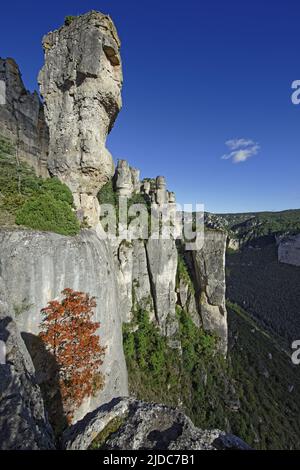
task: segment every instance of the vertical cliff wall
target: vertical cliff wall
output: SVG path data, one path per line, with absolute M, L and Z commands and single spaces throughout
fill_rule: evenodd
M 204 245 L 201 250 L 193 251 L 191 253 L 196 282 L 196 294 L 198 303 L 198 307 L 204 330 L 214 332 L 220 339 L 220 349 L 225 355 L 227 351 L 228 332 L 227 315 L 225 301 L 225 291 L 226 287 L 225 270 L 225 259 L 227 235 L 222 232 L 207 230 L 205 233 Z
M 6 85 L 3 87 L 4 99 L 4 103 L 0 105 L 0 135 L 9 139 L 15 145 L 16 151 L 16 157 L 29 163 L 35 170 L 38 175 L 45 177 L 48 175 L 47 165 L 48 143 L 48 130 L 45 121 L 43 107 L 36 91 L 32 94 L 25 89 L 19 68 L 15 61 L 11 58 L 3 59 L 0 58 L 0 80 Z
M 101 344 L 107 347 L 102 370 L 105 377 L 105 385 L 103 390 L 95 396 L 86 401 L 77 414 L 76 418 L 83 416 L 86 412 L 91 410 L 114 397 L 127 395 L 127 372 L 123 353 L 121 317 L 119 295 L 111 249 L 105 240 L 100 240 L 94 231 L 84 231 L 77 237 L 66 237 L 49 233 L 14 230 L 0 230 L 0 275 L 5 288 L 6 296 L 6 302 L 10 311 L 15 314 L 17 324 L 21 333 L 28 340 L 27 345 L 30 351 L 32 344 L 31 339 L 38 334 L 41 320 L 40 309 L 46 306 L 49 301 L 59 297 L 62 290 L 66 287 L 85 292 L 96 297 L 97 306 L 94 319 L 101 324 L 99 333 Z M 44 380 L 41 374 L 40 381 Z
M 282 237 L 278 239 L 278 262 L 284 263 L 296 266 L 300 266 L 300 234 L 296 235 L 293 235 Z
M 209 230 L 205 231 L 204 245 L 201 250 L 185 252 L 184 243 L 176 243 L 176 235 L 181 232 L 176 226 L 175 236 L 168 239 L 157 239 L 151 238 L 144 240 L 137 239 L 118 241 L 114 241 L 114 253 L 124 322 L 130 322 L 134 317 L 134 313 L 140 308 L 147 311 L 151 320 L 157 324 L 162 334 L 170 339 L 170 344 L 178 345 L 177 341 L 172 341 L 178 331 L 178 319 L 176 315 L 176 305 L 180 306 L 189 314 L 196 326 L 202 326 L 205 330 L 215 334 L 219 337 L 219 349 L 226 356 L 227 348 L 227 317 L 225 301 L 225 257 L 227 236 L 224 232 Z M 164 177 L 160 176 L 155 179 L 146 179 L 142 182 L 136 181 L 135 193 L 140 195 L 139 202 L 154 202 L 156 209 L 160 208 L 174 215 L 176 211 L 175 193 L 167 191 L 166 181 Z M 118 162 L 114 178 L 115 190 L 117 194 L 129 198 L 134 194 L 131 169 L 127 161 L 123 160 Z M 174 217 L 175 227 L 178 223 L 178 217 Z M 163 230 L 163 220 L 161 224 Z
M 222 352 L 226 353 L 227 341 L 227 326 L 225 302 L 225 236 L 216 233 L 206 238 L 203 249 L 190 255 L 193 286 L 178 270 L 179 260 L 175 239 L 128 240 L 113 242 L 99 238 L 99 206 L 96 196 L 99 190 L 114 175 L 112 158 L 106 147 L 106 138 L 121 107 L 122 68 L 119 52 L 120 42 L 111 19 L 100 13 L 92 12 L 73 19 L 70 23 L 44 37 L 45 64 L 38 77 L 45 102 L 45 114 L 50 136 L 47 164 L 50 174 L 59 177 L 72 191 L 79 218 L 98 230 L 86 230 L 76 237 L 63 237 L 55 234 L 17 230 L 0 230 L 0 277 L 5 289 L 5 300 L 10 311 L 14 312 L 18 326 L 34 361 L 38 359 L 34 346 L 41 319 L 40 310 L 66 287 L 86 292 L 96 297 L 97 305 L 95 320 L 101 322 L 100 335 L 101 343 L 107 347 L 102 370 L 105 376 L 105 387 L 98 395 L 86 401 L 76 415 L 76 419 L 113 397 L 127 394 L 127 375 L 122 342 L 122 321 L 129 323 L 138 307 L 147 310 L 152 321 L 156 322 L 162 334 L 168 337 L 172 346 L 180 347 L 176 338 L 178 331 L 177 305 L 185 309 L 196 324 L 220 336 Z M 46 129 L 38 97 L 25 92 L 17 67 L 11 60 L 3 68 L 11 97 L 0 119 L 0 124 L 17 138 L 17 147 L 21 149 L 21 135 L 27 136 L 28 152 L 27 159 L 39 174 L 47 175 L 44 156 L 48 153 L 41 150 L 45 144 Z M 118 165 L 114 180 L 116 193 L 122 196 L 143 196 L 148 204 L 153 203 L 160 207 L 166 203 L 171 214 L 176 212 L 175 194 L 167 190 L 165 178 L 159 175 L 156 179 L 139 181 L 139 171 L 122 160 Z M 48 371 L 41 371 L 37 366 L 37 379 L 42 386 Z M 36 154 L 32 149 L 36 143 Z

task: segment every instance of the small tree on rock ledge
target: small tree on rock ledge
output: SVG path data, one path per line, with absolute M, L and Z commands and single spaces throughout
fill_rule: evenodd
M 96 391 L 101 389 L 104 384 L 103 376 L 100 372 L 100 366 L 102 365 L 105 348 L 100 345 L 99 336 L 95 335 L 96 330 L 100 327 L 100 323 L 91 320 L 96 303 L 95 298 L 86 293 L 74 291 L 66 287 L 62 292 L 64 299 L 60 302 L 56 300 L 49 302 L 47 307 L 41 310 L 44 317 L 42 321 L 40 337 L 44 343 L 47 350 L 53 355 L 58 367 L 58 380 L 64 409 L 69 423 L 71 422 L 75 411 L 82 403 L 85 397 L 94 395 Z

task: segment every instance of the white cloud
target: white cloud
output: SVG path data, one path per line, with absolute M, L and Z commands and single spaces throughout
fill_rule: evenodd
M 260 149 L 260 145 L 252 140 L 248 139 L 241 138 L 239 139 L 232 139 L 225 141 L 225 145 L 229 148 L 230 152 L 223 155 L 220 159 L 227 160 L 231 159 L 233 163 L 240 163 L 245 161 L 252 156 L 257 154 Z

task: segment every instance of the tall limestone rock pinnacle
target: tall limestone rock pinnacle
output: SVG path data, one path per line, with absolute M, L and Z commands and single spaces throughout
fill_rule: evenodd
M 105 146 L 107 136 L 111 129 L 121 107 L 122 67 L 119 53 L 120 43 L 115 27 L 110 17 L 98 12 L 92 11 L 86 14 L 73 18 L 70 23 L 42 38 L 45 55 L 45 63 L 39 74 L 40 90 L 45 102 L 45 114 L 50 136 L 48 166 L 50 173 L 68 185 L 72 191 L 79 216 L 83 217 L 92 226 L 98 225 L 99 217 L 99 207 L 96 196 L 100 188 L 113 176 L 114 168 L 112 156 Z

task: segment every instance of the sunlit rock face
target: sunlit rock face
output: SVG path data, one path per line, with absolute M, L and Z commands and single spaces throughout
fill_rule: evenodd
M 165 177 L 161 176 L 158 176 L 156 179 L 156 203 L 159 205 L 166 204 L 168 201 L 168 194 L 166 188 L 166 182 Z
M 191 252 L 192 256 L 196 279 L 196 289 L 199 300 L 199 309 L 204 329 L 216 334 L 220 338 L 219 349 L 226 356 L 228 341 L 228 335 L 227 314 L 225 300 L 226 281 L 225 276 L 225 259 L 227 235 L 223 232 L 213 231 L 206 231 L 204 244 L 202 248 Z
M 114 170 L 112 156 L 105 146 L 107 136 L 111 129 L 122 105 L 121 97 L 122 75 L 121 61 L 119 53 L 120 43 L 114 24 L 108 16 L 93 11 L 74 18 L 70 23 L 53 32 L 48 33 L 42 40 L 45 54 L 45 63 L 39 75 L 40 90 L 45 102 L 45 114 L 50 136 L 48 166 L 50 173 L 60 178 L 73 192 L 75 203 L 81 217 L 85 217 L 91 226 L 97 225 L 99 213 L 96 196 L 100 188 L 113 176 Z
M 117 420 L 121 423 L 119 428 L 109 436 L 103 449 L 110 450 L 143 450 L 147 449 L 162 450 L 251 450 L 249 446 L 237 436 L 215 429 L 206 430 L 195 427 L 190 419 L 178 408 L 172 408 L 161 404 L 144 402 L 129 398 L 120 397 L 101 407 L 89 414 L 82 420 L 66 430 L 62 437 L 62 448 L 69 450 L 87 450 L 96 436 Z
M 131 196 L 133 192 L 133 185 L 131 169 L 127 161 L 125 160 L 118 160 L 115 177 L 115 185 L 117 193 L 121 196 L 127 197 L 131 197 Z
M 114 397 L 121 395 L 127 395 L 127 372 L 122 343 L 122 323 L 118 288 L 111 249 L 107 241 L 99 239 L 95 231 L 91 230 L 83 230 L 77 237 L 69 237 L 47 232 L 35 232 L 27 230 L 8 230 L 0 230 L 0 288 L 2 283 L 4 287 L 3 299 L 7 306 L 7 311 L 16 313 L 16 322 L 21 334 L 26 340 L 26 344 L 35 364 L 38 353 L 34 348 L 34 340 L 38 335 L 42 318 L 41 309 L 46 306 L 49 301 L 60 297 L 61 291 L 66 287 L 88 293 L 96 298 L 97 305 L 95 311 L 94 320 L 100 323 L 99 335 L 101 344 L 106 347 L 105 357 L 101 370 L 104 376 L 104 388 L 92 397 L 88 398 L 76 412 L 75 419 L 80 419 L 85 413 L 90 411 Z M 42 386 L 46 374 L 36 368 L 36 378 Z
M 129 166 L 128 162 L 125 160 L 118 160 L 116 171 L 114 176 L 115 184 L 115 188 L 120 197 L 121 196 L 131 198 L 132 194 L 136 194 L 140 192 L 141 185 L 140 180 L 140 170 Z

